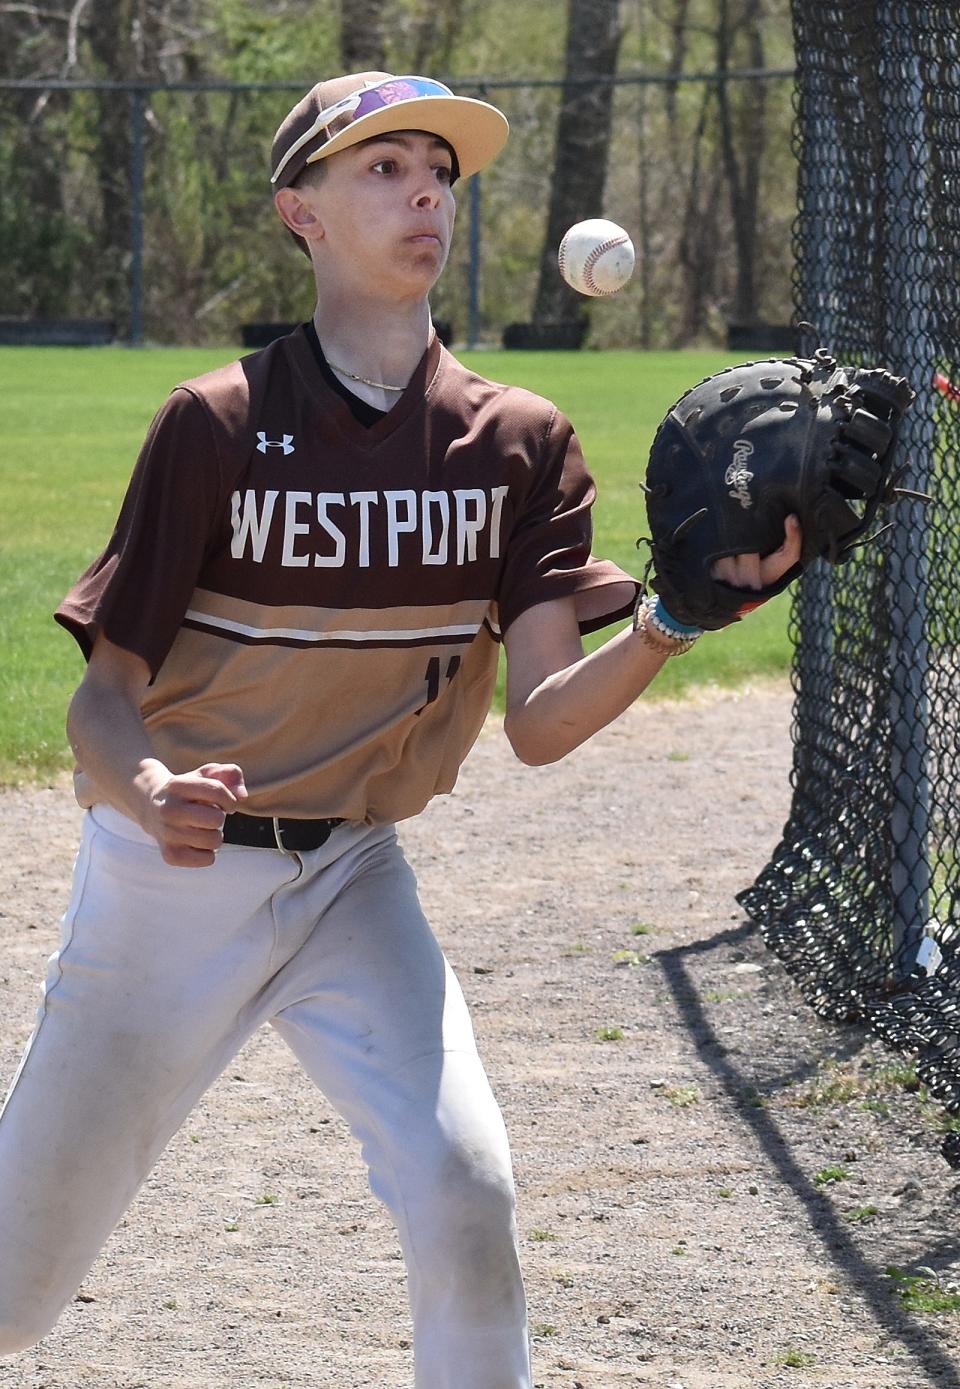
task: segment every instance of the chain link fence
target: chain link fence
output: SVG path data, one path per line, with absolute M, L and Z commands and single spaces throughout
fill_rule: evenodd
M 115 322 L 119 338 L 164 343 L 236 342 L 243 322 L 295 322 L 310 313 L 313 286 L 302 257 L 285 236 L 272 208 L 267 163 L 272 132 L 308 83 L 181 83 L 160 87 L 147 84 L 0 80 L 0 316 L 98 318 Z M 763 111 L 760 151 L 758 173 L 758 193 L 743 255 L 752 257 L 750 317 L 765 322 L 788 322 L 791 290 L 790 229 L 795 212 L 795 165 L 791 147 L 792 71 L 729 72 L 722 77 L 709 73 L 621 75 L 615 78 L 614 113 L 604 209 L 593 209 L 629 228 L 638 248 L 638 268 L 631 285 L 594 315 L 592 345 L 658 347 L 723 343 L 734 308 L 738 266 L 730 197 L 731 170 L 724 157 L 717 113 L 721 80 L 736 130 Z M 458 188 L 461 224 L 448 269 L 435 291 L 434 315 L 451 323 L 455 340 L 498 345 L 507 323 L 530 319 L 547 219 L 562 80 L 451 79 L 455 90 L 491 100 L 506 110 L 513 132 L 506 150 L 483 175 Z
M 919 1080 L 955 1115 L 960 1115 L 960 605 L 957 600 L 960 413 L 960 28 L 956 4 L 800 0 L 795 5 L 799 211 L 795 235 L 797 316 L 818 326 L 821 341 L 842 361 L 885 365 L 910 380 L 918 396 L 907 415 L 902 445 L 903 485 L 929 494 L 930 502 L 901 501 L 892 528 L 843 567 L 817 566 L 805 575 L 791 614 L 796 642 L 793 793 L 790 817 L 770 864 L 740 899 L 820 1016 L 863 1021 L 887 1044 L 916 1056 Z M 960 1166 L 960 1132 L 948 1132 L 942 1150 L 953 1166 Z

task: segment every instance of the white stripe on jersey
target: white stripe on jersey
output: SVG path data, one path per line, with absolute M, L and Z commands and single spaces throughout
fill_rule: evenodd
M 313 643 L 329 641 L 368 643 L 380 641 L 402 642 L 455 637 L 472 638 L 479 632 L 482 623 L 418 628 L 356 631 L 347 629 L 332 629 L 325 631 L 315 631 L 293 628 L 272 628 L 256 627 L 223 617 L 188 609 L 184 617 L 201 626 L 221 629 L 259 640 L 291 640 Z

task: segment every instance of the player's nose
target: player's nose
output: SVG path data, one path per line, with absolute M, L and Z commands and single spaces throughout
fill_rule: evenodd
M 439 185 L 437 185 L 435 177 L 432 177 L 432 186 L 422 183 L 418 183 L 414 199 L 414 205 L 421 209 L 437 208 L 440 204 L 441 191 Z

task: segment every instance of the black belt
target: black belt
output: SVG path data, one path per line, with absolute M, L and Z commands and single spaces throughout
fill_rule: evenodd
M 245 815 L 238 812 L 226 816 L 223 828 L 223 842 L 229 844 L 272 849 L 290 853 L 304 852 L 321 847 L 329 838 L 334 829 L 345 822 L 341 818 L 318 819 L 296 819 Z

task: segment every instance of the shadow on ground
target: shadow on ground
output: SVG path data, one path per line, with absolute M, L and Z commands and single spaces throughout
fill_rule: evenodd
M 878 1328 L 902 1344 L 935 1389 L 955 1389 L 960 1383 L 956 1364 L 940 1344 L 937 1330 L 921 1323 L 894 1297 L 886 1270 L 866 1257 L 826 1196 L 810 1180 L 777 1116 L 756 1100 L 760 1091 L 773 1091 L 812 1077 L 817 1063 L 806 1060 L 761 1079 L 752 1063 L 741 1066 L 730 1052 L 710 1018 L 691 966 L 717 950 L 736 948 L 759 939 L 755 926 L 750 922 L 691 943 L 655 952 L 651 957 L 660 967 L 679 1015 L 703 1063 L 709 1067 L 742 1125 L 751 1132 L 771 1167 L 802 1204 L 812 1237 L 821 1245 L 825 1262 L 833 1265 L 871 1311 Z M 935 1270 L 946 1268 L 960 1260 L 960 1242 L 945 1232 L 944 1238 L 917 1255 L 915 1263 Z M 860 1028 L 836 1028 L 831 1054 L 848 1060 L 861 1049 L 867 1036 Z

